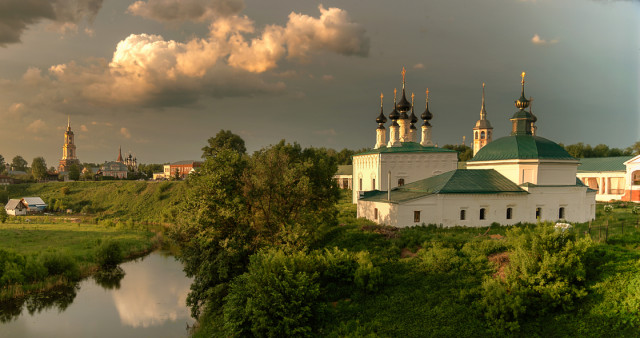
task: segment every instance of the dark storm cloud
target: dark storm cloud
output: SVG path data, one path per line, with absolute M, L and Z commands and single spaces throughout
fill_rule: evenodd
M 77 24 L 84 19 L 89 23 L 93 22 L 95 17 L 102 6 L 103 0 L 4 0 L 0 2 L 0 46 L 4 47 L 8 44 L 21 42 L 20 38 L 22 34 L 29 26 L 37 23 L 43 20 L 48 20 L 53 21 L 54 25 L 64 30 L 77 27 Z
M 244 2 L 241 0 L 148 0 L 146 1 L 137 1 L 128 7 L 128 12 L 135 15 L 158 21 L 165 22 L 198 21 L 208 20 L 215 16 L 229 16 L 237 14 L 244 9 Z

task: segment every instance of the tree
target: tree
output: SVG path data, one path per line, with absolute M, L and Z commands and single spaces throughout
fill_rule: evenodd
M 92 180 L 94 179 L 94 175 L 92 171 L 89 168 L 87 171 L 82 174 L 84 180 Z
M 454 150 L 458 152 L 458 160 L 461 161 L 465 162 L 469 160 L 473 157 L 473 150 L 469 147 L 465 145 L 457 145 L 459 144 L 452 145 L 448 144 L 443 146 L 443 148 L 448 149 Z
M 334 159 L 317 149 L 303 149 L 297 144 L 287 144 L 283 141 L 278 144 L 258 151 L 252 157 L 231 148 L 223 148 L 216 151 L 214 156 L 208 156 L 200 170 L 187 179 L 188 193 L 182 205 L 178 225 L 170 229 L 170 237 L 177 242 L 181 250 L 179 258 L 184 264 L 186 274 L 194 279 L 187 302 L 191 307 L 192 314 L 197 317 L 204 306 L 213 308 L 221 306 L 230 281 L 246 271 L 250 256 L 262 248 L 275 246 L 297 248 L 310 244 L 319 233 L 318 229 L 325 225 L 331 226 L 336 224 L 336 203 L 340 192 L 331 178 L 337 169 Z
M 4 173 L 6 170 L 6 166 L 4 157 L 1 154 L 0 157 L 0 173 Z
M 12 161 L 12 166 L 13 170 L 20 171 L 25 171 L 27 167 L 27 161 L 23 159 L 20 155 L 18 155 L 14 157 Z
M 69 168 L 68 175 L 70 180 L 72 180 L 77 181 L 80 177 L 80 171 L 79 167 L 75 164 L 72 164 Z
M 631 155 L 640 155 L 640 141 L 636 142 L 631 146 L 627 148 L 626 149 L 625 151 L 629 153 Z
M 45 159 L 42 157 L 37 157 L 33 159 L 31 167 L 32 169 L 32 174 L 35 180 L 40 180 L 44 179 L 47 175 L 47 169 Z
M 246 153 L 246 149 L 244 140 L 239 136 L 233 133 L 229 130 L 220 130 L 215 137 L 208 138 L 208 145 L 202 148 L 203 153 L 202 158 L 208 158 L 206 157 L 216 156 L 217 152 L 221 151 L 223 149 L 230 149 L 239 153 L 242 154 Z

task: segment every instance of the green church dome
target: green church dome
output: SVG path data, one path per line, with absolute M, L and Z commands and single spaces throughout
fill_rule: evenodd
M 563 147 L 552 141 L 541 137 L 529 135 L 513 135 L 500 138 L 489 143 L 479 150 L 475 156 L 469 161 L 488 161 L 518 159 L 544 159 L 567 160 L 577 160 L 568 153 Z

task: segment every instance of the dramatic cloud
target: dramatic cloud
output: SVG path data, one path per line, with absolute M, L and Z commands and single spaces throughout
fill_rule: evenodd
M 32 133 L 38 133 L 46 128 L 46 126 L 45 122 L 40 119 L 38 119 L 29 124 L 26 128 L 26 130 Z
M 224 17 L 237 14 L 244 9 L 244 2 L 241 0 L 148 0 L 146 1 L 137 1 L 128 7 L 128 12 L 135 15 L 158 21 L 165 22 L 200 21 L 210 20 L 216 17 Z
M 129 139 L 131 138 L 131 134 L 129 130 L 125 127 L 123 127 L 120 129 L 120 133 L 124 138 Z
M 557 41 L 559 40 L 555 39 L 548 41 L 547 40 L 542 38 L 537 34 L 536 34 L 532 37 L 531 42 L 537 45 L 544 45 L 555 44 L 559 42 Z
M 7 44 L 20 42 L 20 37 L 27 27 L 43 20 L 49 20 L 53 23 L 52 27 L 62 32 L 70 30 L 77 31 L 77 27 L 80 22 L 84 20 L 91 25 L 102 5 L 103 0 L 2 0 L 0 3 L 0 46 L 6 46 Z
M 316 18 L 291 12 L 286 26 L 268 25 L 256 38 L 248 39 L 244 35 L 255 34 L 254 22 L 245 16 L 219 16 L 211 22 L 209 36 L 205 38 L 194 38 L 186 42 L 166 40 L 161 35 L 133 34 L 118 43 L 111 61 L 103 59 L 92 59 L 81 63 L 73 62 L 51 66 L 45 74 L 38 68 L 30 68 L 24 75 L 20 85 L 38 89 L 37 100 L 43 104 L 47 101 L 63 110 L 72 110 L 82 102 L 102 106 L 181 106 L 194 103 L 202 96 L 215 97 L 246 96 L 282 92 L 286 86 L 281 82 L 269 83 L 257 75 L 277 67 L 278 62 L 286 58 L 296 61 L 308 61 L 311 52 L 327 51 L 345 55 L 367 56 L 369 48 L 369 41 L 360 25 L 351 22 L 346 12 L 337 8 L 326 9 L 320 6 L 320 17 Z M 136 2 L 139 8 L 161 3 L 168 5 L 173 1 L 160 1 Z M 232 1 L 191 1 L 200 4 L 225 4 L 231 8 Z

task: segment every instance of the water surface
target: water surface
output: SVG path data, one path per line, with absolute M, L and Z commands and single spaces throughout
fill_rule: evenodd
M 180 263 L 172 256 L 157 251 L 143 258 L 122 264 L 121 267 L 126 274 L 122 280 L 109 283 L 101 282 L 102 287 L 92 278 L 84 280 L 75 288 L 65 288 L 44 296 L 39 299 L 33 299 L 16 305 L 12 313 L 5 310 L 2 316 L 4 323 L 0 324 L 0 337 L 183 337 L 187 336 L 187 326 L 194 323 L 185 304 L 191 280 L 185 277 Z

